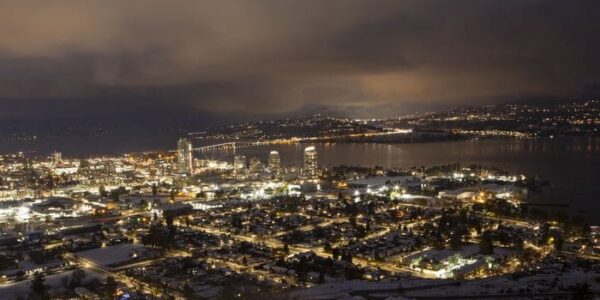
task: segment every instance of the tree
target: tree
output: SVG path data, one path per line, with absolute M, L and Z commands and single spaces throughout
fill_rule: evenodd
M 148 205 L 147 201 L 143 199 L 142 199 L 139 204 L 142 209 L 146 209 Z
M 19 270 L 18 272 L 17 270 L 16 277 L 16 281 L 20 281 L 23 280 L 25 276 L 25 272 L 23 270 Z
M 485 233 L 484 233 L 481 238 L 480 243 L 479 241 L 480 252 L 481 254 L 490 255 L 494 253 L 493 248 L 493 243 L 491 238 L 489 234 Z
M 298 261 L 296 265 L 296 279 L 300 282 L 304 283 L 307 279 L 307 275 L 309 271 L 309 265 L 306 259 L 307 258 L 301 257 Z
M 28 298 L 34 300 L 49 300 L 50 298 L 47 288 L 45 284 L 45 278 L 44 274 L 40 272 L 36 272 L 34 275 L 34 279 L 32 281 L 30 285 L 30 293 Z
M 183 292 L 186 297 L 186 298 L 190 299 L 194 297 L 194 291 L 190 284 L 187 281 L 185 285 L 184 284 Z
M 160 248 L 162 251 L 166 251 L 171 245 L 171 241 L 170 236 L 168 232 L 160 222 L 150 227 L 147 235 L 143 236 L 141 240 L 144 245 L 148 245 Z
M 10 259 L 9 257 L 2 255 L 0 255 L 0 270 L 8 269 L 9 268 L 14 266 L 15 264 L 14 259 Z
M 591 232 L 591 228 L 589 224 L 585 223 L 582 226 L 582 235 L 586 236 L 587 235 Z
M 557 234 L 554 238 L 553 243 L 553 245 L 556 251 L 561 251 L 564 243 L 564 239 L 561 234 Z
M 320 284 L 325 283 L 325 277 L 323 272 L 320 272 L 319 275 L 317 282 L 318 283 Z
M 341 260 L 345 261 L 349 263 L 352 263 L 352 254 L 348 251 L 342 251 L 341 256 Z
M 26 227 L 24 223 L 16 223 L 13 230 L 16 232 L 20 233 L 24 233 L 26 231 Z
M 71 278 L 69 283 L 69 287 L 71 288 L 75 288 L 81 285 L 82 281 L 84 280 L 87 275 L 84 270 L 80 269 L 76 269 L 71 275 Z
M 439 232 L 433 236 L 432 246 L 437 250 L 441 250 L 444 249 L 445 245 L 444 240 Z
M 106 299 L 114 299 L 114 297 L 117 291 L 117 284 L 115 279 L 111 276 L 108 276 L 106 282 L 104 289 L 104 295 Z
M 376 261 L 382 261 L 382 259 L 379 253 L 379 251 L 374 251 L 373 259 Z
M 337 260 L 339 258 L 340 254 L 340 250 L 339 248 L 335 248 L 333 249 L 332 250 L 332 256 L 334 260 Z
M 99 193 L 101 196 L 102 197 L 106 197 L 108 196 L 108 192 L 106 190 L 104 186 L 100 186 L 99 189 Z
M 362 276 L 364 272 L 360 269 L 356 267 L 353 266 L 351 267 L 344 268 L 344 275 L 347 280 L 354 280 L 362 278 Z
M 330 243 L 329 242 L 325 242 L 325 243 L 323 247 L 324 251 L 329 252 L 331 252 L 332 251 L 332 247 Z
M 523 251 L 524 247 L 524 240 L 522 238 L 518 237 L 514 239 L 514 246 L 516 250 L 520 252 Z
M 172 215 L 170 214 L 163 214 L 165 218 L 165 223 L 166 221 L 167 228 L 169 231 L 173 231 L 175 229 L 174 226 L 174 219 Z
M 550 229 L 551 227 L 549 223 L 545 223 L 540 229 L 540 238 L 539 242 L 542 244 L 547 244 L 549 240 L 550 234 Z
M 152 187 L 152 194 L 155 198 L 157 196 L 158 192 L 158 188 L 156 184 L 153 184 Z
M 231 220 L 231 226 L 237 228 L 242 228 L 243 226 L 243 222 L 241 216 L 238 214 L 234 214 L 236 215 L 232 215 Z
M 452 234 L 450 238 L 450 244 L 453 249 L 460 249 L 462 245 L 462 240 L 460 235 L 458 234 Z
M 110 195 L 112 200 L 112 201 L 117 202 L 119 201 L 119 197 L 120 195 L 119 191 L 115 189 L 116 190 L 111 191 Z
M 294 230 L 291 234 L 289 238 L 293 244 L 301 243 L 304 242 L 304 235 L 302 231 L 298 230 Z

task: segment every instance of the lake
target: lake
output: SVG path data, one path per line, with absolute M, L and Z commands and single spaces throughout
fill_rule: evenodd
M 316 144 L 320 166 L 333 166 L 342 164 L 353 165 L 409 168 L 415 166 L 431 166 L 458 162 L 465 166 L 472 163 L 498 167 L 513 173 L 539 177 L 550 181 L 551 185 L 543 190 L 542 194 L 532 195 L 530 202 L 561 204 L 569 204 L 569 214 L 580 215 L 593 222 L 600 224 L 600 138 L 556 138 L 554 139 L 491 139 L 468 141 L 444 142 L 413 144 Z M 278 150 L 283 165 L 301 165 L 303 150 L 308 144 L 289 145 L 263 146 L 236 150 L 238 154 L 244 154 L 248 158 L 255 156 L 266 162 L 269 150 Z M 233 152 L 205 154 L 203 155 L 215 158 L 232 159 Z

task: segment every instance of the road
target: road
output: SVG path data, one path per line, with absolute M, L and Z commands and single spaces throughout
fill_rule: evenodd
M 395 273 L 405 273 L 424 278 L 430 278 L 428 275 L 414 270 L 397 266 L 394 262 L 378 262 L 357 257 L 352 259 L 356 265 L 363 266 L 368 266 L 373 268 L 377 268 Z M 209 227 L 193 225 L 192 228 L 196 230 L 204 231 L 216 235 L 226 235 L 236 240 L 254 243 L 258 241 L 255 238 L 237 234 L 233 234 L 223 230 Z M 323 250 L 323 247 L 317 246 L 311 247 L 299 245 L 287 245 L 291 256 L 292 255 L 308 252 L 310 251 L 321 257 L 330 258 L 331 254 Z M 261 242 L 270 247 L 276 249 L 284 248 L 284 243 L 272 237 L 261 238 Z M 385 234 L 389 231 L 385 230 Z M 377 234 L 382 234 L 381 232 Z
M 81 266 L 92 270 L 98 273 L 113 277 L 116 280 L 123 284 L 127 287 L 132 290 L 139 290 L 145 294 L 160 297 L 162 296 L 161 288 L 152 286 L 147 283 L 125 275 L 120 273 L 115 272 L 89 259 L 68 252 L 63 255 L 64 259 L 69 261 L 74 262 Z M 172 292 L 172 296 L 176 299 L 184 300 L 185 298 L 181 294 L 176 292 Z

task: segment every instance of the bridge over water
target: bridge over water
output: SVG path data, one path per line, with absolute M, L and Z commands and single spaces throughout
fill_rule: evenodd
M 402 134 L 412 133 L 412 130 L 402 130 L 398 129 L 393 131 L 361 133 L 354 133 L 335 136 L 306 137 L 300 138 L 296 137 L 287 139 L 279 139 L 260 141 L 242 141 L 226 142 L 215 144 L 202 146 L 193 148 L 193 151 L 204 152 L 218 150 L 233 150 L 242 148 L 278 144 L 286 144 L 306 142 L 314 142 L 327 141 L 338 138 L 351 137 L 363 137 L 387 135 Z
M 238 141 L 234 142 L 228 142 L 216 144 L 202 146 L 193 148 L 192 151 L 205 152 L 213 151 L 228 150 L 232 150 L 251 147 L 258 146 L 273 144 L 273 142 L 269 141 L 251 141 L 253 142 L 247 141 Z

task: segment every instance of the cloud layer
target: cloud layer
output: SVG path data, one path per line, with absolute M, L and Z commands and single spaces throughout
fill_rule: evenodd
M 479 1 L 356 1 L 352 0 L 330 1 L 155 1 L 151 0 L 55 1 L 6 0 L 0 5 L 0 115 L 44 117 L 82 115 L 105 115 L 116 110 L 158 115 L 164 111 L 199 112 L 246 115 L 269 113 L 286 113 L 313 106 L 328 106 L 359 111 L 372 115 L 403 113 L 442 105 L 487 103 L 528 97 L 577 95 L 585 85 L 597 82 L 600 76 L 599 5 L 597 1 Z

